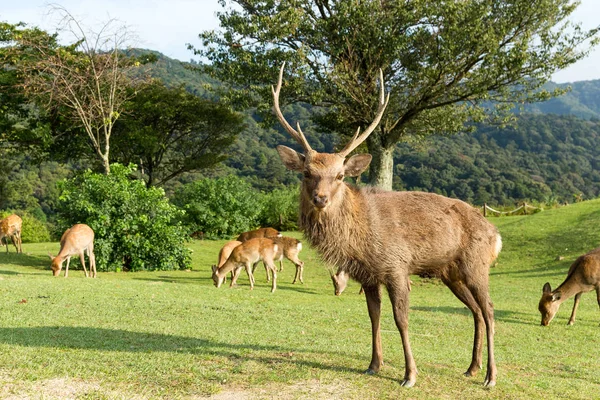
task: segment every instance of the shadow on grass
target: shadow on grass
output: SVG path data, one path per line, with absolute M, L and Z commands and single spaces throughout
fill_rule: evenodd
M 530 325 L 535 325 L 539 324 L 539 319 L 536 314 L 534 319 L 530 313 L 527 313 L 509 310 L 495 309 L 494 312 L 494 318 L 496 322 Z M 471 311 L 466 307 L 451 307 L 449 306 L 433 307 L 415 306 L 417 307 L 411 307 L 411 310 L 429 312 L 440 312 L 448 314 L 459 314 L 468 317 L 472 316 Z
M 50 259 L 47 257 L 39 256 L 35 256 L 25 253 L 20 254 L 14 253 L 10 253 L 8 254 L 0 252 L 0 265 L 8 265 L 19 266 L 29 268 L 33 268 L 39 271 L 44 270 L 50 270 Z
M 231 359 L 247 359 L 270 365 L 286 363 L 295 364 L 299 367 L 307 367 L 319 369 L 362 374 L 364 370 L 314 361 L 295 359 L 289 354 L 312 354 L 305 350 L 299 350 L 293 346 L 287 347 L 272 345 L 238 344 L 216 341 L 208 339 L 111 329 L 84 327 L 45 326 L 39 327 L 0 328 L 0 343 L 28 347 L 43 347 L 47 348 L 110 351 L 137 353 L 165 352 L 180 353 L 225 357 Z M 397 381 L 398 377 L 379 375 L 380 378 Z M 260 352 L 270 352 L 276 354 L 264 354 Z

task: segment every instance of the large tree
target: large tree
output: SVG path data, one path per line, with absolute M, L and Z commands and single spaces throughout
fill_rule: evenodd
M 10 33 L 11 46 L 5 49 L 3 62 L 16 72 L 19 79 L 19 86 L 28 98 L 48 114 L 57 113 L 69 121 L 72 127 L 82 129 L 87 135 L 88 143 L 101 162 L 106 174 L 110 173 L 110 142 L 115 121 L 121 116 L 124 104 L 129 98 L 131 92 L 127 89 L 136 83 L 128 72 L 132 68 L 140 64 L 139 59 L 126 56 L 123 51 L 131 39 L 132 34 L 115 20 L 110 20 L 101 26 L 98 32 L 87 29 L 71 14 L 65 9 L 55 5 L 51 9 L 61 17 L 58 27 L 59 31 L 66 34 L 64 40 L 69 40 L 70 44 L 64 45 L 59 42 L 58 34 L 51 34 L 36 28 L 17 26 L 4 30 Z
M 597 29 L 586 31 L 567 20 L 580 2 L 567 0 L 308 0 L 233 0 L 230 7 L 218 14 L 222 30 L 206 31 L 199 34 L 204 46 L 194 49 L 195 53 L 209 60 L 208 70 L 216 77 L 232 85 L 229 100 L 241 106 L 256 106 L 266 111 L 272 102 L 269 84 L 275 82 L 279 64 L 288 62 L 281 103 L 302 101 L 325 107 L 326 113 L 319 117 L 320 126 L 332 131 L 347 135 L 370 123 L 376 111 L 378 69 L 383 69 L 385 84 L 392 97 L 378 129 L 368 139 L 367 146 L 373 157 L 370 172 L 370 183 L 389 189 L 392 185 L 393 153 L 397 141 L 434 134 L 450 134 L 462 131 L 470 121 L 480 121 L 520 103 L 542 100 L 560 92 L 548 93 L 540 89 L 553 73 L 586 56 L 590 48 L 597 44 Z
M 200 98 L 186 91 L 184 87 L 168 88 L 159 81 L 154 81 L 138 90 L 137 94 L 126 104 L 127 111 L 114 127 L 113 153 L 115 159 L 124 164 L 137 163 L 148 186 L 161 185 L 185 172 L 189 172 L 211 167 L 225 159 L 225 153 L 244 126 L 242 116 L 230 110 L 230 108 L 216 101 Z

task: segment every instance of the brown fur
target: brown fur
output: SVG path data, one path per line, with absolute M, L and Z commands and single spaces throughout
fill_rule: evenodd
M 94 231 L 88 226 L 84 224 L 76 224 L 64 232 L 60 241 L 60 250 L 56 258 L 49 254 L 52 261 L 51 267 L 54 276 L 59 276 L 64 260 L 67 260 L 64 277 L 68 277 L 68 272 L 71 255 L 79 255 L 85 276 L 88 277 L 88 273 L 85 265 L 84 252 L 87 251 L 89 262 L 90 276 L 96 279 L 96 265 L 94 251 Z
M 598 304 L 600 307 L 600 248 L 597 248 L 584 255 L 580 256 L 570 267 L 566 279 L 553 292 L 549 283 L 544 284 L 542 296 L 539 303 L 538 308 L 542 316 L 541 324 L 546 327 L 555 316 L 559 308 L 561 303 L 573 296 L 575 296 L 572 312 L 567 325 L 575 324 L 576 311 L 582 294 L 595 289 L 596 291 Z
M 251 231 L 245 232 L 239 235 L 236 241 L 244 242 L 250 239 L 257 238 L 264 238 L 281 237 L 281 233 L 273 228 L 268 227 L 266 228 L 261 228 Z
M 278 245 L 278 250 L 274 260 L 279 260 L 280 264 L 280 272 L 282 269 L 282 259 L 284 257 L 291 261 L 296 267 L 296 271 L 294 279 L 292 283 L 294 284 L 298 281 L 303 283 L 303 273 L 304 263 L 297 257 L 302 249 L 301 241 L 297 239 L 283 236 L 284 237 L 278 237 L 272 238 L 273 242 Z
M 245 268 L 250 281 L 250 289 L 253 290 L 255 281 L 252 272 L 252 266 L 259 261 L 263 261 L 271 271 L 273 276 L 272 283 L 272 293 L 276 288 L 277 271 L 274 263 L 274 259 L 278 251 L 278 247 L 271 239 L 263 238 L 255 238 L 246 241 L 234 248 L 226 262 L 219 268 L 213 265 L 213 272 L 212 277 L 216 287 L 220 287 L 224 280 L 227 273 L 234 270 L 234 275 L 232 279 L 231 286 L 235 285 L 242 268 Z
M 16 249 L 16 253 L 22 253 L 22 242 L 21 238 L 22 220 L 18 215 L 12 214 L 1 220 L 0 221 L 0 245 L 3 238 L 6 242 L 6 252 L 9 253 L 8 246 L 9 248 L 8 238 L 10 238 L 12 242 Z
M 243 242 L 237 241 L 229 241 L 220 249 L 218 257 L 218 263 L 212 266 L 213 270 L 216 268 L 221 268 L 224 263 L 226 262 L 234 248 L 240 245 Z M 233 281 L 234 274 L 231 270 L 231 278 Z M 227 282 L 225 278 L 224 283 Z

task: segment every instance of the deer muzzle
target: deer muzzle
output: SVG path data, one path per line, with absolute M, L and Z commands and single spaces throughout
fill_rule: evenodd
M 329 204 L 329 199 L 327 195 L 315 194 L 313 197 L 313 203 L 316 208 L 323 209 Z

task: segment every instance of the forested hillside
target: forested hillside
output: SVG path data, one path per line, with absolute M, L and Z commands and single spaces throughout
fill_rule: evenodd
M 600 80 L 572 83 L 573 90 L 560 98 L 545 103 L 529 106 L 524 110 L 531 112 L 518 114 L 516 124 L 504 128 L 482 125 L 471 134 L 462 134 L 450 137 L 433 137 L 421 143 L 402 143 L 396 146 L 394 188 L 398 190 L 425 190 L 463 199 L 475 204 L 509 205 L 524 200 L 552 203 L 594 198 L 600 195 L 600 121 L 595 115 L 600 115 Z M 216 177 L 234 174 L 247 180 L 256 188 L 265 192 L 299 183 L 298 175 L 285 169 L 275 149 L 279 143 L 294 147 L 294 143 L 278 125 L 265 126 L 258 115 L 246 112 L 245 122 L 246 128 L 227 151 L 228 158 L 217 167 L 193 173 L 186 173 L 164 186 L 169 195 L 182 184 L 204 177 Z M 19 153 L 7 153 L 0 163 L 4 173 L 0 178 L 0 209 L 27 210 L 40 217 L 51 216 L 53 205 L 57 200 L 56 181 L 68 176 L 79 167 L 72 165 L 63 166 L 54 162 L 40 164 Z M 190 65 L 158 55 L 158 61 L 150 69 L 151 75 L 162 80 L 169 86 L 184 86 L 188 91 L 201 96 L 208 96 L 207 87 L 218 84 L 195 70 Z M 289 121 L 299 121 L 314 149 L 322 151 L 332 151 L 340 140 L 337 136 L 321 132 L 311 120 L 312 111 L 309 106 L 296 105 L 285 109 Z

